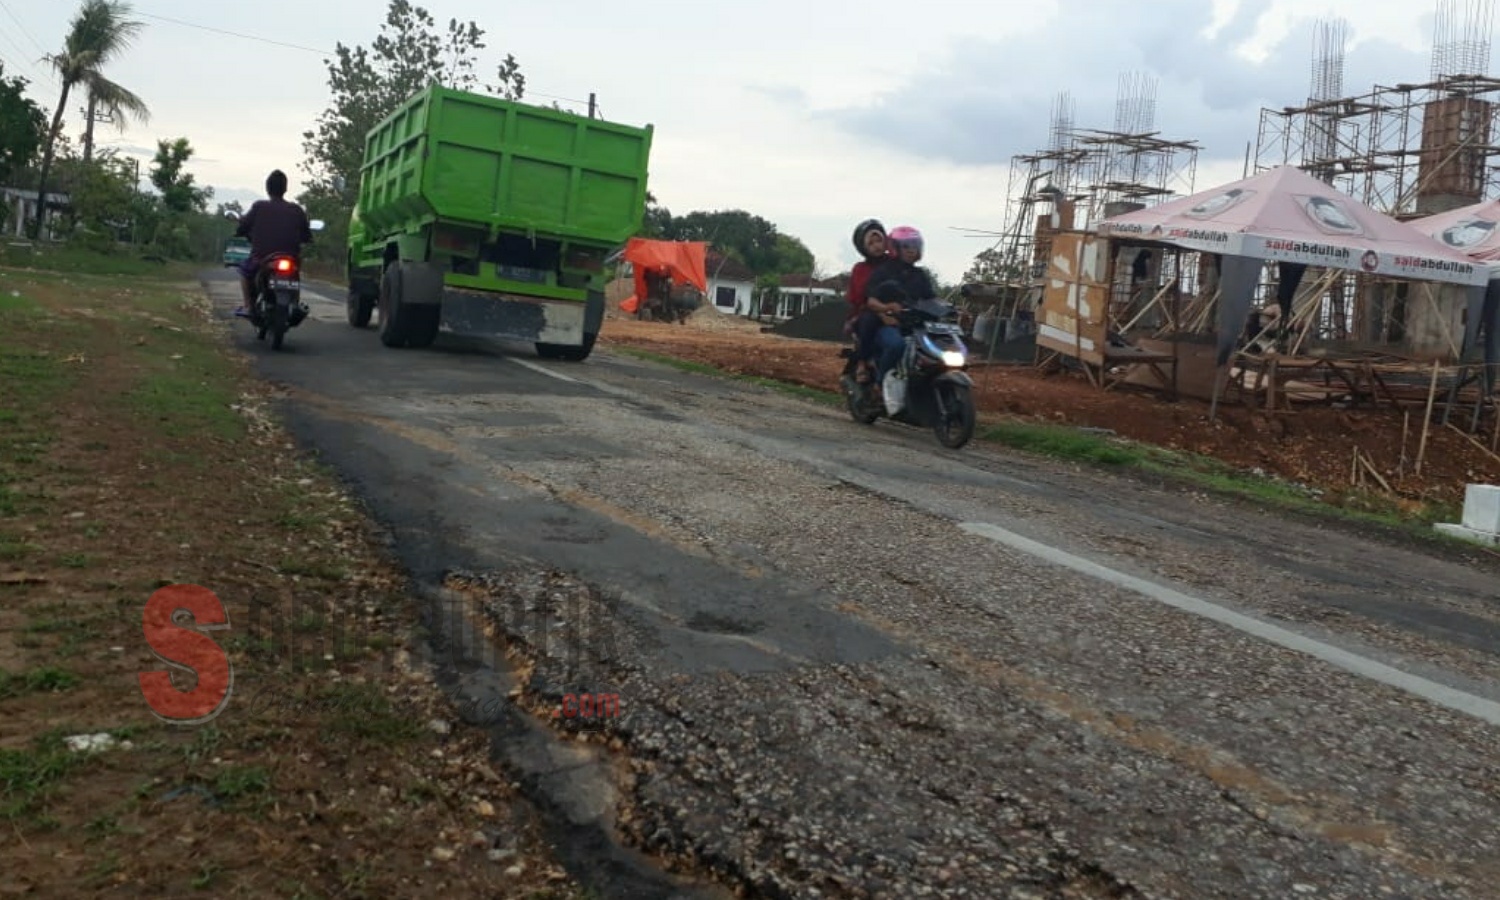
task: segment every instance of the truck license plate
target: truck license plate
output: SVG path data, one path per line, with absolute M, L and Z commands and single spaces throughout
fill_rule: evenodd
M 497 266 L 497 273 L 498 277 L 510 280 L 528 283 L 545 284 L 547 277 L 547 272 L 540 270 L 511 266 L 501 264 Z

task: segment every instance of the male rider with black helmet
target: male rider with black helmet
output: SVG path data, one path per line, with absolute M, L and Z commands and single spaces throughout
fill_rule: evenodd
M 848 298 L 850 310 L 844 326 L 845 333 L 856 335 L 855 361 L 857 365 L 857 376 L 860 381 L 867 381 L 874 350 L 875 336 L 881 321 L 866 309 L 866 298 L 870 275 L 887 253 L 885 228 L 881 222 L 872 218 L 859 223 L 853 231 L 853 245 L 863 258 L 851 270 Z
M 301 246 L 313 240 L 309 219 L 302 207 L 284 198 L 289 184 L 286 174 L 279 169 L 273 171 L 266 179 L 265 186 L 269 199 L 255 201 L 250 208 L 239 220 L 235 235 L 249 238 L 251 245 L 250 255 L 237 266 L 241 277 L 243 305 L 235 315 L 246 315 L 253 301 L 253 279 L 262 260 L 274 253 L 300 254 Z
M 894 317 L 907 304 L 935 298 L 937 293 L 935 284 L 926 269 L 916 265 L 923 255 L 924 239 L 915 227 L 901 226 L 890 231 L 886 238 L 890 256 L 870 274 L 866 307 L 878 315 L 881 323 L 870 342 L 878 353 L 876 372 L 877 382 L 897 363 L 904 348 L 904 341 Z

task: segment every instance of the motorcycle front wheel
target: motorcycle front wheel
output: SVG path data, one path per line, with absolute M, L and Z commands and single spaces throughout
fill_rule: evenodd
M 935 434 L 940 444 L 949 449 L 959 449 L 971 441 L 976 425 L 976 411 L 973 397 L 969 387 L 948 383 L 940 383 L 937 387 L 940 410 L 939 420 L 934 426 Z

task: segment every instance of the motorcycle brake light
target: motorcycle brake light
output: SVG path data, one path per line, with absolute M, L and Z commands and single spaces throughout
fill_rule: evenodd
M 275 265 L 276 271 L 284 273 L 291 272 L 294 268 L 293 262 L 289 259 L 278 259 Z

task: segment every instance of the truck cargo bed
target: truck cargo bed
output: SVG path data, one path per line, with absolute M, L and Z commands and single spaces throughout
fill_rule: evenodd
M 635 127 L 434 85 L 413 96 L 368 134 L 359 199 L 360 219 L 368 236 L 397 232 L 436 221 L 474 224 L 492 231 L 502 229 L 613 243 L 624 241 L 638 230 L 644 202 L 652 126 Z

